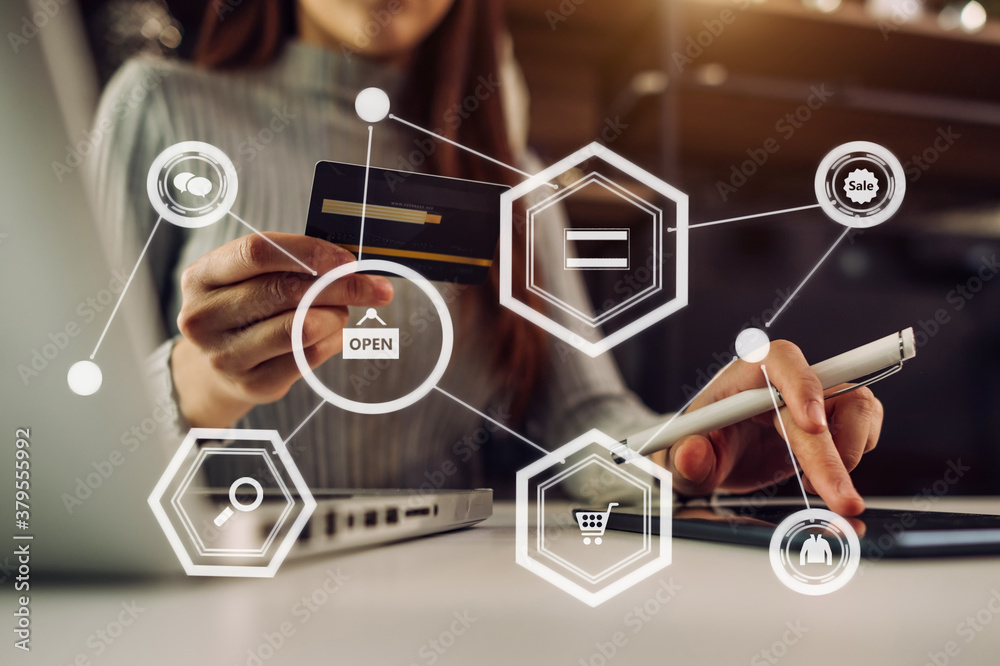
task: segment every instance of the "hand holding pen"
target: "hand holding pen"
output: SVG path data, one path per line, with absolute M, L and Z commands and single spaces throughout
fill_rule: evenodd
M 643 453 L 674 471 L 674 487 L 681 495 L 702 495 L 718 490 L 742 494 L 789 478 L 796 472 L 788 450 L 792 449 L 803 473 L 805 490 L 819 494 L 834 512 L 847 516 L 858 515 L 865 507 L 849 476 L 864 454 L 870 452 L 877 444 L 883 416 L 882 406 L 867 387 L 858 384 L 864 376 L 875 374 L 875 380 L 890 374 L 915 355 L 912 329 L 905 330 L 810 367 L 798 347 L 786 341 L 773 341 L 765 360 L 758 364 L 736 359 L 699 395 L 684 414 L 624 439 L 617 455 Z M 772 406 L 784 404 L 780 423 Z M 788 436 L 788 445 L 781 437 L 782 424 Z

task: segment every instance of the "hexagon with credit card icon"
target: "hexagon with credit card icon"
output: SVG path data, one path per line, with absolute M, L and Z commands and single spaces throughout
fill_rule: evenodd
M 631 454 L 623 461 L 614 454 L 622 452 L 619 442 L 595 428 L 517 472 L 516 545 L 517 563 L 594 608 L 670 564 L 672 497 L 671 472 L 641 456 Z M 619 529 L 608 531 L 609 524 L 625 515 L 632 519 L 618 525 Z M 567 500 L 566 496 L 584 496 L 585 500 Z
M 272 430 L 192 428 L 188 433 L 147 500 L 187 575 L 265 577 L 274 575 L 315 510 L 316 502 L 278 433 Z
M 500 303 L 590 356 L 597 356 L 687 305 L 688 296 L 688 195 L 595 142 L 564 158 L 501 195 Z M 554 285 L 574 284 L 570 281 L 545 279 L 555 271 L 574 272 L 595 280 L 602 279 L 611 286 L 602 302 L 583 302 L 573 290 L 561 294 Z M 512 269 L 515 220 L 514 202 L 531 199 L 524 212 L 527 266 L 523 274 L 515 275 Z M 604 224 L 577 224 L 551 212 L 560 204 L 566 209 L 579 200 L 585 208 L 606 211 L 592 214 L 607 218 Z M 560 319 L 513 295 L 514 280 L 524 280 L 526 289 L 560 314 Z M 557 238 L 558 247 L 539 249 L 543 237 Z M 561 181 L 564 185 L 549 191 L 553 181 Z M 558 265 L 550 259 L 559 256 Z

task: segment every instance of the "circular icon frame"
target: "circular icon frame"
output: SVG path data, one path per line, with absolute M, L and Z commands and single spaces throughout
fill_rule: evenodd
M 769 555 L 771 566 L 778 579 L 788 588 L 799 593 L 812 596 L 819 596 L 838 590 L 849 582 L 859 568 L 860 560 L 860 542 L 856 533 L 846 519 L 826 509 L 811 508 L 798 511 L 785 518 L 775 529 L 770 542 Z M 842 556 L 834 571 L 821 577 L 815 577 L 816 582 L 809 582 L 812 577 L 804 574 L 792 575 L 786 565 L 791 559 L 788 548 L 792 542 L 792 538 L 804 529 L 817 526 L 819 522 L 832 536 L 840 541 L 842 554 L 846 549 L 846 556 Z
M 853 228 L 870 228 L 887 220 L 897 212 L 902 203 L 906 189 L 905 173 L 900 162 L 888 149 L 869 141 L 854 141 L 840 145 L 829 152 L 821 161 L 814 178 L 814 189 L 818 204 L 826 215 L 839 224 Z M 866 165 L 881 171 L 888 184 L 888 190 L 880 200 L 880 204 L 869 209 L 858 208 L 840 199 L 833 186 L 838 174 L 854 162 L 864 160 Z
M 362 414 L 382 414 L 397 411 L 413 404 L 430 392 L 437 384 L 449 364 L 454 344 L 454 332 L 450 313 L 444 299 L 428 280 L 412 269 L 397 263 L 384 260 L 362 259 L 338 267 L 320 277 L 308 290 L 300 302 L 293 317 L 292 332 L 293 355 L 297 366 L 306 382 L 314 391 L 328 402 L 349 411 Z M 352 400 L 335 393 L 322 383 L 309 366 L 302 343 L 304 321 L 308 310 L 320 292 L 336 280 L 359 271 L 378 271 L 395 275 L 408 280 L 421 289 L 435 307 L 442 329 L 441 350 L 437 361 L 426 379 L 415 389 L 408 394 L 385 402 L 371 403 Z
M 188 228 L 201 228 L 217 222 L 230 212 L 238 193 L 238 178 L 234 164 L 226 154 L 213 145 L 198 141 L 184 141 L 168 147 L 155 158 L 150 167 L 147 178 L 147 192 L 151 205 L 161 218 L 177 226 Z M 179 162 L 191 158 L 199 159 L 209 165 L 219 177 L 219 193 L 213 201 L 200 209 L 188 209 L 174 201 L 169 191 L 167 182 L 171 168 Z

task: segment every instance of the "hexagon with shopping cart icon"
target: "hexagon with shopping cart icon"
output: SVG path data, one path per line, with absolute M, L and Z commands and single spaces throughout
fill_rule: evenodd
M 594 428 L 517 472 L 516 497 L 516 561 L 520 565 L 592 607 L 600 604 L 671 564 L 672 473 L 648 459 L 623 448 L 619 442 Z M 609 531 L 609 524 L 624 517 L 628 519 Z
M 501 194 L 500 304 L 590 356 L 597 356 L 684 307 L 688 300 L 688 197 L 684 193 L 598 143 L 593 142 Z M 628 214 L 607 215 L 607 224 L 578 226 L 553 213 L 560 203 L 564 209 L 577 198 L 597 206 L 615 204 Z M 553 271 L 581 272 L 585 277 L 603 273 L 603 279 L 611 283 L 606 293 L 615 296 L 600 303 L 582 301 L 574 288 L 559 286 L 576 284 L 573 280 L 550 280 Z M 526 271 L 514 274 L 514 224 L 525 224 Z M 547 311 L 514 294 L 514 280 L 525 280 L 525 293 L 536 295 Z M 515 219 L 514 203 L 525 200 L 524 219 Z M 538 249 L 542 242 L 558 243 L 558 247 Z M 560 179 L 564 185 L 547 190 Z M 561 254 L 561 263 L 556 265 L 553 258 Z M 614 178 L 599 171 L 608 170 Z
M 148 503 L 187 575 L 213 576 L 273 577 L 309 520 L 317 504 L 279 434 L 275 430 L 191 428 L 148 498 Z

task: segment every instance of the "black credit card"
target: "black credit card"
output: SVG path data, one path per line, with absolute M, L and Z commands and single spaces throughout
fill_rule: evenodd
M 364 259 L 379 259 L 393 261 L 411 268 L 429 280 L 473 284 L 485 282 L 493 260 L 499 236 L 500 196 L 509 186 L 439 176 L 371 167 L 368 174 L 368 193 L 364 208 L 364 236 L 361 240 L 362 206 L 366 172 L 365 166 L 321 160 L 316 165 L 305 234 L 338 244 Z

